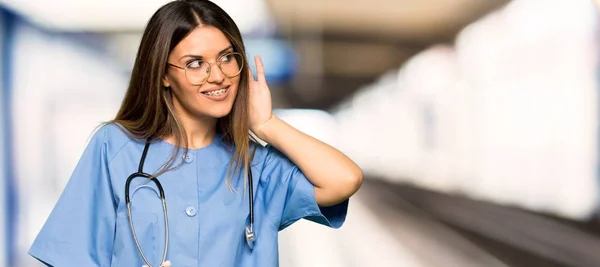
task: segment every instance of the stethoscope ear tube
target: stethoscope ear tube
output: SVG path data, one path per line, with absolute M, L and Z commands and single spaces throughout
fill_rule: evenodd
M 168 239 L 169 235 L 169 228 L 167 207 L 166 203 L 164 190 L 157 178 L 149 174 L 143 172 L 143 167 L 150 143 L 150 138 L 146 142 L 138 168 L 138 172 L 130 175 L 126 181 L 125 190 L 125 199 L 130 229 L 137 248 L 145 264 L 144 266 L 152 267 L 145 255 L 137 238 L 137 236 L 133 222 L 133 218 L 131 210 L 130 187 L 132 180 L 139 177 L 142 177 L 154 182 L 158 189 L 162 205 L 164 219 L 165 233 L 165 242 L 161 266 L 171 266 L 171 262 L 166 259 L 169 241 Z
M 130 229 L 137 248 L 143 260 L 148 267 L 152 267 L 145 255 L 137 238 L 137 236 L 133 222 L 133 218 L 131 210 L 131 202 L 129 196 L 129 187 L 132 180 L 139 177 L 143 177 L 151 180 L 157 185 L 159 192 L 162 205 L 164 221 L 165 233 L 165 240 L 161 266 L 171 266 L 170 261 L 166 260 L 167 252 L 168 254 L 169 234 L 169 229 L 168 212 L 163 188 L 160 183 L 156 177 L 143 173 L 141 174 L 137 173 L 131 175 L 126 182 L 126 205 L 129 222 Z
M 125 201 L 127 205 L 131 202 L 129 192 L 130 194 L 130 190 L 129 190 L 131 182 L 134 178 L 142 177 L 154 182 L 158 189 L 160 199 L 163 200 L 165 199 L 165 195 L 164 190 L 157 178 L 149 174 L 145 173 L 134 173 L 127 178 L 125 189 Z

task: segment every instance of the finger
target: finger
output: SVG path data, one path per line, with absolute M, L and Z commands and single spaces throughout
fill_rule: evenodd
M 251 69 L 249 67 L 248 69 L 248 78 L 249 82 L 251 82 L 255 81 L 255 79 Z
M 262 83 L 266 83 L 265 74 L 263 63 L 261 58 L 259 57 L 261 56 L 255 56 L 255 61 L 257 73 L 257 78 L 258 82 Z

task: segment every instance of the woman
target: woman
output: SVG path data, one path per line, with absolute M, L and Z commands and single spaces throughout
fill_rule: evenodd
M 173 1 L 160 8 L 150 19 L 142 38 L 128 89 L 116 118 L 99 129 L 89 143 L 60 198 L 28 253 L 50 266 L 244 266 L 278 266 L 277 232 L 303 218 L 334 228 L 340 227 L 345 219 L 349 199 L 362 184 L 362 172 L 359 167 L 339 151 L 300 132 L 273 115 L 269 90 L 260 58 L 255 58 L 257 81 L 249 70 L 241 34 L 232 19 L 220 8 L 210 1 Z M 250 130 L 269 146 L 258 146 L 249 139 Z M 165 206 L 160 200 L 164 191 Z

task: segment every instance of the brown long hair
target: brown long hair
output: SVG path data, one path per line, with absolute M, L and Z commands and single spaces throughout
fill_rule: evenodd
M 247 59 L 241 34 L 237 26 L 231 17 L 217 5 L 209 1 L 203 0 L 178 0 L 167 4 L 158 9 L 149 21 L 144 31 L 134 65 L 129 85 L 117 115 L 111 122 L 120 124 L 132 138 L 143 139 L 173 136 L 177 147 L 184 147 L 184 155 L 188 153 L 188 142 L 185 130 L 177 118 L 173 108 L 171 91 L 163 86 L 162 79 L 166 71 L 168 56 L 177 44 L 199 25 L 209 25 L 221 30 L 230 41 L 234 51 L 240 53 Z M 226 116 L 218 120 L 217 131 L 221 131 L 224 143 L 228 144 L 234 151 L 227 173 L 228 181 L 232 170 L 238 171 L 241 167 L 248 168 L 250 159 L 249 150 L 249 139 L 248 104 L 249 100 L 248 63 L 244 60 L 236 97 L 231 112 Z M 179 151 L 175 150 L 170 158 L 155 175 L 157 176 L 180 165 L 173 166 Z

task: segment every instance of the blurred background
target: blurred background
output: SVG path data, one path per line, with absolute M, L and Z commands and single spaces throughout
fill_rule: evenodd
M 249 55 L 262 55 L 277 114 L 301 130 L 335 146 L 355 160 L 365 171 L 365 184 L 352 200 L 346 224 L 337 231 L 303 221 L 281 232 L 281 266 L 302 267 L 339 266 L 600 266 L 599 173 L 599 56 L 598 5 L 592 0 L 374 0 L 366 1 L 344 0 L 215 0 L 235 19 L 243 33 Z M 0 0 L 0 197 L 3 212 L 0 221 L 0 265 L 30 267 L 41 265 L 25 254 L 66 183 L 95 126 L 114 117 L 123 97 L 145 22 L 166 0 L 125 1 L 107 0 Z

